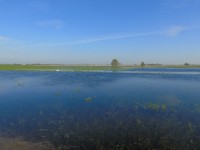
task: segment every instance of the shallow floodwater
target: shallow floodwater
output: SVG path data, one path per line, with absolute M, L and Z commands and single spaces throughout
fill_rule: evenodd
M 127 71 L 115 72 L 63 72 L 11 71 L 0 71 L 0 136 L 8 138 L 21 138 L 32 143 L 39 142 L 49 142 L 51 145 L 51 149 L 56 149 L 63 150 L 67 149 L 80 150 L 105 150 L 109 149 L 124 150 L 180 150 L 196 150 L 200 149 L 200 69 L 131 69 Z

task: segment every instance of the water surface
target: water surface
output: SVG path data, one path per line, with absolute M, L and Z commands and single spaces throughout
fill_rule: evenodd
M 200 149 L 200 69 L 133 69 L 128 71 L 114 72 L 68 72 L 6 71 L 0 71 L 0 130 L 1 136 L 10 137 L 21 137 L 27 141 L 36 142 L 46 141 L 50 142 L 55 149 L 88 149 L 98 150 L 103 149 L 137 149 L 145 149 L 149 150 L 158 149 L 186 149 L 191 150 Z

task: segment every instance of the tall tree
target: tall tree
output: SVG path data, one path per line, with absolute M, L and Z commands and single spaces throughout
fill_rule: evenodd
M 145 64 L 144 62 L 141 62 L 141 65 L 142 67 L 146 65 Z
M 119 61 L 117 59 L 113 59 L 111 63 L 112 66 L 114 67 L 119 66 Z

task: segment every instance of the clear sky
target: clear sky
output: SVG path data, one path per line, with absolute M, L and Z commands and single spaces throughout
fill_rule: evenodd
M 135 64 L 143 61 L 147 63 L 178 64 L 182 64 L 186 62 L 193 64 L 200 64 L 200 0 L 0 0 L 0 63 L 44 63 L 79 64 L 109 64 L 113 58 L 117 58 L 122 64 Z

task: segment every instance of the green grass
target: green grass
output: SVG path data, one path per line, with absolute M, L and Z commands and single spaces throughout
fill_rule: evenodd
M 110 66 L 88 66 L 84 65 L 80 66 L 75 66 L 59 65 L 0 65 L 0 70 L 17 70 L 21 71 L 20 70 L 24 71 L 28 70 L 45 71 L 53 71 L 57 70 L 66 71 L 99 71 L 108 70 L 106 71 L 111 70 L 124 70 L 129 68 L 131 67 L 123 67 L 125 66 L 121 67 L 113 68 Z
M 77 65 L 78 66 L 72 65 L 2 65 L 4 64 L 0 65 L 0 70 L 6 70 L 27 71 L 33 70 L 31 71 L 54 71 L 58 70 L 65 71 L 103 71 L 116 70 L 116 71 L 120 70 L 124 70 L 134 68 L 200 68 L 200 65 L 191 65 L 187 66 L 183 65 L 157 65 L 159 66 L 154 65 L 150 65 L 142 67 L 138 66 L 122 66 L 115 68 L 114 68 L 110 66 L 99 66 Z

